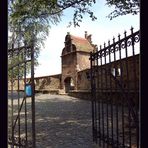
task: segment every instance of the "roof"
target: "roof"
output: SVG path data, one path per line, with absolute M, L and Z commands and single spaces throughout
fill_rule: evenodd
M 72 41 L 72 45 L 73 43 L 76 47 L 76 51 L 80 51 L 91 52 L 94 48 L 93 47 L 88 40 L 84 38 L 78 37 L 71 35 L 70 34 Z

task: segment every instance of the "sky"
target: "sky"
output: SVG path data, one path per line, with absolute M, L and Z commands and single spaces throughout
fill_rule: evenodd
M 62 73 L 61 72 L 61 56 L 62 50 L 64 46 L 65 37 L 68 31 L 70 34 L 81 37 L 85 37 L 84 36 L 85 31 L 92 35 L 92 40 L 93 44 L 97 44 L 99 48 L 99 46 L 104 44 L 104 42 L 108 42 L 108 40 L 112 40 L 114 35 L 116 41 L 119 33 L 121 34 L 121 38 L 122 38 L 124 34 L 123 34 L 125 30 L 127 31 L 127 35 L 130 34 L 131 25 L 134 29 L 134 31 L 138 31 L 140 27 L 140 21 L 139 14 L 137 15 L 130 15 L 120 16 L 110 21 L 108 17 L 107 19 L 107 15 L 112 12 L 113 8 L 111 8 L 106 5 L 105 4 L 105 0 L 97 0 L 96 4 L 91 8 L 97 18 L 96 22 L 91 20 L 88 16 L 84 16 L 84 17 L 81 24 L 80 22 L 80 27 L 73 27 L 73 26 L 69 28 L 67 27 L 69 23 L 72 19 L 72 9 L 70 8 L 65 11 L 63 16 L 61 18 L 61 22 L 56 25 L 52 25 L 48 36 L 44 43 L 45 43 L 45 45 L 41 50 L 39 58 L 38 57 L 39 66 L 35 68 L 35 77 L 46 76 L 58 74 Z

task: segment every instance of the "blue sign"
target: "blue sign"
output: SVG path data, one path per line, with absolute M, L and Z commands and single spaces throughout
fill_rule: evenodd
M 32 95 L 32 91 L 31 84 L 26 84 L 25 92 L 27 97 L 33 96 Z

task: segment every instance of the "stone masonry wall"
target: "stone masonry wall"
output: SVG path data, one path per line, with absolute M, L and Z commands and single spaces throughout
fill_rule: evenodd
M 137 56 L 126 58 L 128 59 L 123 59 L 120 61 L 116 61 L 109 64 L 104 65 L 103 64 L 102 69 L 109 69 L 111 64 L 112 69 L 115 68 L 119 68 L 121 63 L 123 70 L 122 69 L 123 80 L 124 88 L 127 88 L 128 84 L 131 89 L 135 89 L 135 85 L 137 90 L 138 88 L 139 90 L 139 55 L 135 55 Z M 78 72 L 78 82 L 77 80 L 78 86 L 78 90 L 90 90 L 90 79 L 87 79 L 87 77 L 86 73 L 90 73 L 90 69 L 88 69 Z M 102 87 L 105 88 L 110 88 L 110 86 L 109 81 L 107 81 L 107 85 L 106 87 L 106 83 L 105 79 L 106 79 L 105 75 L 105 71 L 102 70 L 102 76 L 101 73 L 101 69 L 102 68 L 98 67 L 98 77 L 101 77 L 101 79 L 97 79 L 98 87 L 97 85 L 98 89 L 100 86 L 99 86 L 102 82 Z M 126 62 L 128 66 L 128 70 L 129 78 L 127 78 L 127 77 Z M 113 79 L 112 80 L 112 85 L 113 89 L 115 87 L 115 83 Z M 108 73 L 107 78 L 107 80 L 111 79 L 110 78 L 110 76 Z M 117 77 L 117 79 L 120 80 L 120 76 Z M 135 63 L 135 68 L 134 65 L 134 61 Z M 135 78 L 136 76 L 136 80 Z M 97 70 L 97 67 L 96 68 Z
M 55 75 L 50 76 L 40 77 L 35 78 L 35 89 L 38 90 L 55 90 L 62 89 L 64 84 L 62 81 L 62 77 L 63 75 L 63 80 L 67 77 L 69 76 L 72 77 L 75 82 L 76 84 L 77 82 L 77 90 L 72 90 L 69 94 L 76 96 L 80 98 L 92 98 L 90 97 L 91 93 L 90 94 L 91 87 L 91 83 L 90 79 L 87 79 L 87 74 L 90 73 L 90 69 L 86 69 L 82 71 L 77 72 L 77 76 L 76 75 L 75 68 L 74 64 L 71 63 L 69 67 L 67 66 L 62 75 L 61 74 Z M 125 89 L 128 87 L 128 83 L 130 88 L 131 89 L 135 90 L 135 86 L 136 86 L 136 90 L 139 90 L 139 80 L 140 76 L 139 69 L 139 55 L 135 55 L 137 56 L 130 57 L 126 59 L 122 59 L 121 61 L 116 61 L 108 64 L 102 66 L 102 69 L 109 69 L 111 63 L 112 67 L 111 65 L 112 68 L 118 68 L 121 64 L 123 69 L 123 71 L 122 69 L 123 81 L 122 83 Z M 100 67 L 96 67 L 97 70 L 98 68 L 98 77 L 102 77 L 102 79 L 101 83 L 99 79 L 97 82 L 97 88 L 101 87 L 99 85 L 102 83 L 103 88 L 105 89 L 107 88 L 109 91 L 109 84 L 108 82 L 106 87 L 105 77 L 104 78 L 105 75 L 103 71 L 102 76 L 101 75 L 100 71 Z M 20 90 L 24 90 L 24 80 L 20 80 Z M 128 66 L 129 79 L 127 79 L 126 70 L 126 63 Z M 13 87 L 14 90 L 17 90 L 17 81 L 15 81 Z M 115 86 L 115 81 L 112 80 L 112 90 Z M 11 83 L 9 82 L 8 82 L 8 88 L 10 91 L 11 87 Z M 109 75 L 107 75 L 107 79 L 109 79 Z M 119 77 L 115 77 L 120 80 L 120 76 Z M 72 59 L 72 54 L 70 58 L 69 60 Z M 73 59 L 73 62 L 75 62 L 75 59 Z M 135 63 L 135 68 L 134 65 L 134 61 Z M 136 75 L 136 79 L 134 79 L 135 77 Z M 26 80 L 29 81 L 29 79 Z M 67 65 L 62 65 L 65 66 Z
M 37 91 L 44 90 L 53 90 L 60 89 L 61 87 L 61 74 L 57 74 L 59 75 L 54 75 L 41 77 L 37 77 L 34 79 L 35 83 L 35 90 L 39 90 Z M 19 81 L 20 85 L 19 83 L 20 90 L 24 90 L 24 79 L 23 79 Z M 13 89 L 16 90 L 18 89 L 18 82 L 16 81 L 14 81 L 13 85 Z M 8 82 L 8 90 L 11 90 L 11 84 L 12 83 Z M 31 79 L 27 78 L 27 82 L 29 82 L 29 80 Z

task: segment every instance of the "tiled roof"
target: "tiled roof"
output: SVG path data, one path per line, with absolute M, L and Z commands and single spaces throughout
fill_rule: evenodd
M 77 52 L 78 51 L 82 51 L 89 52 L 93 50 L 94 49 L 92 45 L 90 44 L 88 40 L 84 38 L 78 37 L 71 35 L 70 34 L 72 41 L 72 45 L 73 43 L 76 47 Z

